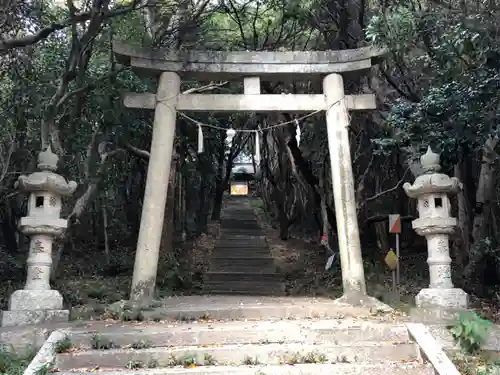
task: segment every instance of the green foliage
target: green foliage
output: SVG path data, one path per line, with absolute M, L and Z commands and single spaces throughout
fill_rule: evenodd
M 367 26 L 366 35 L 370 42 L 388 48 L 387 62 L 398 79 L 402 81 L 400 95 L 390 106 L 385 123 L 389 132 L 373 140 L 378 152 L 385 153 L 420 145 L 431 145 L 442 153 L 445 162 L 456 163 L 463 155 L 473 153 L 482 147 L 487 138 L 497 136 L 499 131 L 500 79 L 498 64 L 492 64 L 488 56 L 498 52 L 498 42 L 484 29 L 476 27 L 485 16 L 479 12 L 472 14 L 448 14 L 444 18 L 440 12 L 433 13 L 431 8 L 424 12 L 412 10 L 409 6 L 390 8 L 375 15 Z
M 23 374 L 25 369 L 29 364 L 36 354 L 35 348 L 30 347 L 23 351 L 19 352 L 19 353 L 9 349 L 7 346 L 1 345 L 0 348 L 0 375 L 19 375 Z
M 91 340 L 91 345 L 92 349 L 101 350 L 106 350 L 113 349 L 117 347 L 112 340 L 105 336 L 96 333 L 92 335 Z
M 478 351 L 487 338 L 489 329 L 493 324 L 490 320 L 483 319 L 475 313 L 460 313 L 458 322 L 454 326 L 450 327 L 450 331 L 462 350 L 468 353 L 474 353 Z
M 139 340 L 132 343 L 131 347 L 134 349 L 145 349 L 150 348 L 153 346 L 151 342 L 143 340 Z
M 482 368 L 477 369 L 476 374 L 477 375 L 499 375 L 500 373 L 500 365 L 492 363 L 488 363 L 487 365 Z
M 73 346 L 73 344 L 68 336 L 65 336 L 62 340 L 58 341 L 55 346 L 55 352 L 58 353 L 64 353 L 69 351 Z
M 389 10 L 384 14 L 378 14 L 372 17 L 366 29 L 366 37 L 373 45 L 381 47 L 387 47 L 394 51 L 401 53 L 409 50 L 418 34 L 417 27 L 417 20 L 413 12 L 406 7 L 398 6 Z
M 142 361 L 138 360 L 131 360 L 127 362 L 126 367 L 128 369 L 137 369 L 144 368 L 145 366 L 145 365 Z
M 186 367 L 196 366 L 197 364 L 197 360 L 195 356 L 194 356 L 189 355 L 183 358 L 182 359 L 182 365 Z
M 245 365 L 254 366 L 260 364 L 258 357 L 253 357 L 246 355 L 243 361 L 244 366 Z

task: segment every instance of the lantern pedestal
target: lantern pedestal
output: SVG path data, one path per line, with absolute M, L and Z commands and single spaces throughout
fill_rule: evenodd
M 61 294 L 56 290 L 30 290 L 25 289 L 15 291 L 11 296 L 9 300 L 9 310 L 2 313 L 1 325 L 4 327 L 9 326 L 18 326 L 34 324 L 45 322 L 67 322 L 69 319 L 69 310 L 62 310 L 63 304 L 63 299 Z
M 58 158 L 50 149 L 40 153 L 38 159 L 38 171 L 26 176 L 20 176 L 17 183 L 18 188 L 30 193 L 28 204 L 28 214 L 19 221 L 19 229 L 25 235 L 30 237 L 29 255 L 27 261 L 27 278 L 24 289 L 15 291 L 9 298 L 9 310 L 2 313 L 1 326 L 16 326 L 50 322 L 69 321 L 69 310 L 63 310 L 63 298 L 59 292 L 50 288 L 50 277 L 52 262 L 52 247 L 54 239 L 62 235 L 67 227 L 67 220 L 60 218 L 62 204 L 61 197 L 73 194 L 77 186 L 75 181 L 67 182 L 63 177 L 56 173 Z
M 456 310 L 462 310 L 468 308 L 468 296 L 466 292 L 459 288 L 442 289 L 424 288 L 419 292 L 415 298 L 416 305 L 420 308 L 428 308 L 439 307 L 443 309 Z
M 424 288 L 415 296 L 416 307 L 410 311 L 410 316 L 417 321 L 428 324 L 454 324 L 460 313 L 468 310 L 468 296 L 466 292 L 459 288 L 440 289 L 434 288 Z

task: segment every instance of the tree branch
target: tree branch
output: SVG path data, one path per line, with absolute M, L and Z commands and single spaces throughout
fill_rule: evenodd
M 20 48 L 35 44 L 45 39 L 55 32 L 66 28 L 75 23 L 83 23 L 88 21 L 92 18 L 93 12 L 89 11 L 84 13 L 76 14 L 59 23 L 54 23 L 49 26 L 43 28 L 36 33 L 27 35 L 23 37 L 9 39 L 0 41 L 0 52 L 4 52 L 16 48 Z M 137 10 L 142 8 L 148 3 L 140 4 L 138 0 L 134 0 L 132 3 L 126 6 L 121 6 L 109 11 L 103 13 L 103 19 L 109 19 L 124 14 L 133 10 Z
M 382 191 L 372 196 L 365 199 L 363 203 L 364 204 L 367 202 L 369 202 L 377 199 L 384 195 L 394 191 L 398 189 L 402 185 L 405 180 L 406 175 L 407 175 L 410 170 L 409 166 L 405 171 L 403 175 L 396 185 L 391 188 Z

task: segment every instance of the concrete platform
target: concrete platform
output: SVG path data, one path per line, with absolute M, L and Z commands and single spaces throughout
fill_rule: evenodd
M 287 344 L 299 343 L 308 345 L 333 343 L 341 345 L 356 342 L 367 342 L 371 341 L 397 343 L 411 341 L 407 329 L 403 324 L 365 322 L 348 318 L 343 319 L 311 320 L 260 321 L 258 322 L 246 321 L 202 323 L 198 322 L 155 323 L 122 323 L 98 322 L 91 324 L 84 328 L 75 328 L 70 333 L 71 340 L 74 345 L 83 349 L 90 349 L 90 344 L 93 334 L 97 333 L 108 338 L 117 346 L 122 348 L 131 346 L 136 342 L 142 341 L 148 343 L 150 347 L 185 346 L 202 346 L 274 343 Z
M 154 317 L 160 317 L 166 320 L 196 320 L 201 318 L 216 320 L 245 320 L 289 319 L 318 318 L 326 317 L 335 318 L 350 316 L 355 317 L 376 317 L 383 320 L 385 315 L 388 319 L 394 319 L 393 310 L 389 307 L 381 303 L 376 309 L 372 308 L 356 307 L 328 298 L 296 297 L 237 296 L 220 295 L 212 296 L 188 296 L 168 298 L 162 301 L 162 306 L 151 310 L 143 312 L 146 319 Z

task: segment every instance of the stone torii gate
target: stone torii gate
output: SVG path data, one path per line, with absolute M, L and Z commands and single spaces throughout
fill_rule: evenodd
M 156 74 L 160 76 L 157 93 L 130 93 L 125 95 L 124 101 L 125 107 L 155 110 L 151 148 L 131 292 L 131 300 L 152 299 L 156 279 L 159 251 L 175 132 L 177 111 L 272 112 L 309 112 L 325 110 L 330 155 L 344 294 L 341 301 L 353 304 L 376 303 L 374 298 L 367 297 L 357 218 L 348 130 L 349 123 L 348 110 L 376 109 L 375 95 L 345 95 L 342 72 L 370 69 L 374 59 L 381 55 L 381 51 L 370 48 L 336 51 L 290 52 L 189 52 L 173 54 L 166 50 L 137 48 L 118 43 L 113 46 L 114 52 L 120 62 L 130 66 L 138 73 Z M 298 78 L 305 79 L 323 76 L 323 94 L 261 94 L 260 79 Z M 244 94 L 180 94 L 181 78 L 211 80 L 244 80 Z

